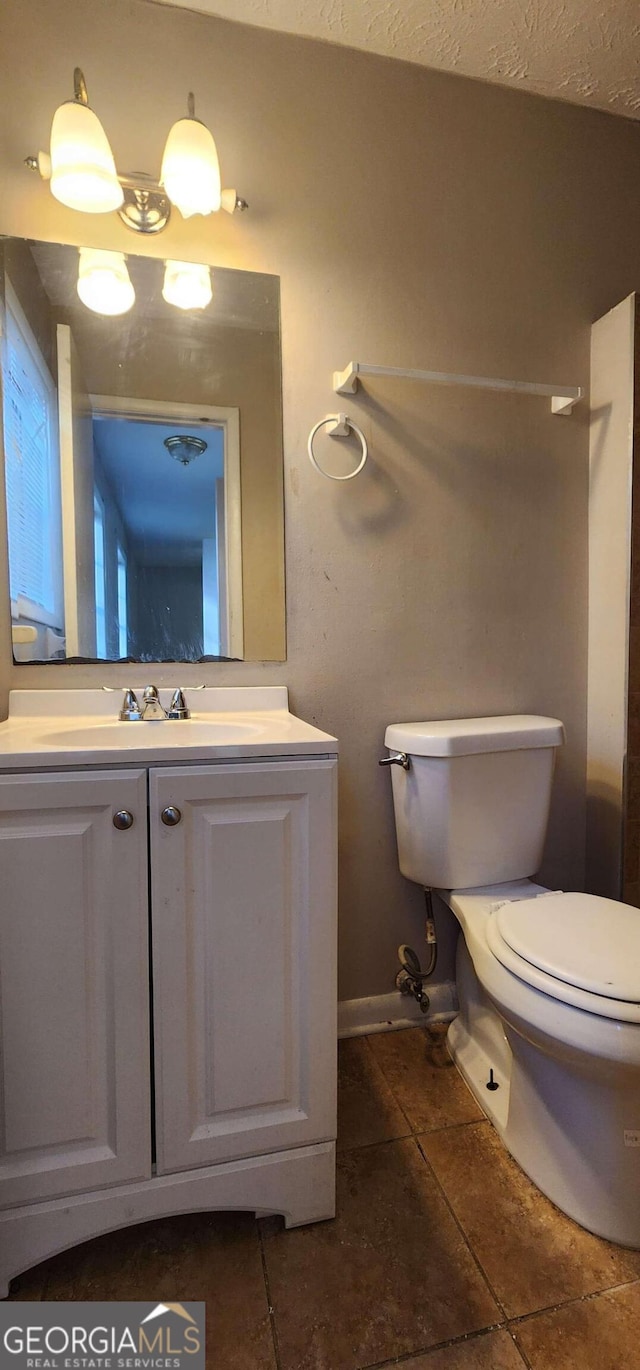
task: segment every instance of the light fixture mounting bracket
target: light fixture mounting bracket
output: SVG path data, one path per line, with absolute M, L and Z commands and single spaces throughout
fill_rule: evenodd
M 88 106 L 88 97 L 87 88 L 84 75 L 81 68 L 77 67 L 74 70 L 74 99 L 79 103 Z
M 171 216 L 171 203 L 161 188 L 142 172 L 128 176 L 119 176 L 125 200 L 117 212 L 123 223 L 133 231 L 147 235 L 161 232 L 167 225 Z

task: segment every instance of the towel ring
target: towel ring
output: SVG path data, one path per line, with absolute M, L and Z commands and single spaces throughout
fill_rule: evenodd
M 320 474 L 331 480 L 340 481 L 350 480 L 362 470 L 367 460 L 368 454 L 368 448 L 366 439 L 361 429 L 344 414 L 329 415 L 317 422 L 311 430 L 308 440 L 308 455 L 313 466 Z M 313 450 L 313 441 L 318 431 L 324 426 L 330 424 L 334 425 L 329 430 L 329 435 L 335 437 L 346 437 L 351 430 L 356 433 L 361 443 L 362 453 L 359 463 L 353 470 L 345 475 L 333 475 L 326 471 L 319 465 Z

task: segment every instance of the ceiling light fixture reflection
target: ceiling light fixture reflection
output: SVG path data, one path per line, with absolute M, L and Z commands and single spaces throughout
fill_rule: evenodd
M 135 300 L 135 292 L 130 279 L 124 253 L 82 247 L 79 251 L 79 271 L 77 289 L 78 294 L 83 303 L 95 313 L 110 316 L 115 316 L 123 314 L 130 310 Z
M 172 457 L 185 467 L 207 449 L 207 441 L 191 435 L 174 435 L 164 439 L 164 444 Z
M 162 293 L 164 300 L 182 310 L 206 308 L 211 301 L 213 295 L 210 268 L 206 265 L 173 260 L 168 260 L 165 264 L 165 272 Z
M 50 181 L 52 194 L 62 203 L 70 208 L 86 212 L 101 213 L 117 210 L 123 203 L 123 191 L 118 179 L 113 155 L 106 135 L 98 117 L 89 106 L 86 87 L 81 70 L 77 67 L 74 72 L 74 99 L 64 103 L 54 112 L 50 143 Z

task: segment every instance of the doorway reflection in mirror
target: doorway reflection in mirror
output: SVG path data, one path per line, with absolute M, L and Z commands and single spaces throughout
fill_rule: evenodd
M 102 317 L 86 309 L 76 294 L 78 249 L 6 238 L 1 243 L 2 406 L 4 467 L 8 531 L 8 579 L 16 660 L 55 662 L 74 660 L 198 661 L 210 659 L 282 660 L 284 656 L 284 598 L 279 294 L 277 278 L 216 268 L 216 287 L 210 309 L 181 315 L 161 298 L 162 261 L 128 256 L 128 269 L 135 284 L 136 306 L 123 318 Z

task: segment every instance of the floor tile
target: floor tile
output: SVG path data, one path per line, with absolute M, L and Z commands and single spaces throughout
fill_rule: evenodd
M 411 1129 L 396 1101 L 370 1049 L 367 1037 L 358 1037 L 340 1041 L 338 1056 L 338 1151 L 402 1137 L 410 1133 Z
M 524 1370 L 525 1363 L 518 1350 L 510 1333 L 505 1330 L 498 1330 L 487 1334 L 481 1334 L 454 1344 L 402 1362 L 397 1366 L 397 1370 Z
M 401 1031 L 377 1034 L 369 1038 L 369 1044 L 375 1058 L 413 1130 L 421 1132 L 476 1120 L 484 1116 L 444 1048 L 441 1034 L 430 1033 L 421 1028 L 414 1028 Z
M 640 1326 L 640 1283 L 623 1288 L 543 1314 L 518 1325 L 514 1332 L 531 1365 L 531 1370 L 633 1370 L 639 1364 Z
M 20 1275 L 11 1281 L 8 1299 L 12 1301 L 39 1301 L 46 1297 L 46 1285 L 49 1266 L 49 1262 L 44 1262 Z
M 631 1251 L 595 1237 L 567 1218 L 533 1185 L 507 1153 L 490 1124 L 484 1123 L 446 1132 L 425 1134 L 419 1142 L 435 1171 L 477 1257 L 508 1316 L 517 1316 L 636 1279 L 640 1276 L 640 1251 Z
M 190 1214 L 148 1223 L 105 1235 L 50 1260 L 45 1298 L 52 1300 L 205 1300 L 207 1305 L 207 1364 L 216 1370 L 276 1370 L 257 1227 L 254 1218 L 244 1213 L 224 1214 Z
M 414 1351 L 499 1321 L 498 1310 L 413 1138 L 342 1153 L 338 1163 L 337 1218 L 332 1222 L 289 1231 L 266 1227 L 264 1245 L 271 1301 L 274 1308 L 282 1370 L 350 1370 Z

